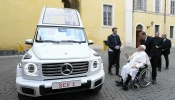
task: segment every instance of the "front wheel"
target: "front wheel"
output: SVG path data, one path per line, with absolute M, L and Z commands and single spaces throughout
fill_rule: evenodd
M 26 96 L 19 93 L 18 94 L 18 100 L 34 100 L 32 97 Z
M 102 88 L 102 83 L 101 85 L 97 87 L 94 89 L 88 90 L 92 93 L 98 93 Z
M 137 91 L 139 89 L 139 85 L 137 84 L 133 84 L 133 89 Z

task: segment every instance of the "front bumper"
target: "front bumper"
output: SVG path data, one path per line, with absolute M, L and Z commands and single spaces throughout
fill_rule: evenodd
M 93 89 L 97 87 L 103 83 L 104 81 L 105 75 L 104 70 L 100 70 L 100 72 L 96 74 L 90 76 L 74 78 L 64 79 L 53 80 L 41 81 L 28 80 L 24 79 L 21 77 L 17 77 L 16 80 L 17 91 L 21 94 L 34 97 L 42 96 L 47 95 L 63 93 L 67 92 L 71 92 L 84 90 Z M 55 82 L 60 82 L 73 81 L 76 80 L 80 80 L 81 82 L 81 86 L 77 87 L 61 89 L 57 89 L 53 90 L 52 87 L 52 83 Z

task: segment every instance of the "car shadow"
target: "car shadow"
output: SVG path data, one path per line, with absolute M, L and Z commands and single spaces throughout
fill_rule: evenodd
M 40 98 L 35 98 L 35 100 L 92 100 L 93 99 L 94 100 L 94 98 L 97 98 L 97 100 L 100 94 L 100 92 L 98 93 L 92 93 L 88 91 L 80 91 L 78 92 L 67 93 L 61 94 L 53 95 L 38 97 Z

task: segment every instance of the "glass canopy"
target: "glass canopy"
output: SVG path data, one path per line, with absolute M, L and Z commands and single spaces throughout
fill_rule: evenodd
M 76 10 L 69 9 L 65 9 L 51 8 L 47 8 L 44 14 L 43 23 L 44 24 L 53 24 L 62 25 L 66 25 L 79 26 L 80 24 L 78 18 L 78 16 Z

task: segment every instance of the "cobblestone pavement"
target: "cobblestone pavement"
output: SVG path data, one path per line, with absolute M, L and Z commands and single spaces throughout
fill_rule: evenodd
M 164 61 L 164 57 L 163 60 L 163 67 L 162 72 L 158 72 L 157 82 L 159 82 L 155 85 L 152 85 L 152 84 L 148 87 L 144 88 L 140 88 L 137 92 L 132 89 L 127 90 L 129 91 L 124 91 L 120 88 L 122 87 L 117 87 L 114 81 L 118 78 L 117 77 L 116 75 L 111 76 L 107 74 L 107 64 L 108 66 L 107 57 L 107 52 L 103 53 L 99 51 L 99 52 L 102 56 L 104 63 L 105 70 L 106 74 L 106 77 L 105 82 L 102 89 L 99 94 L 92 94 L 85 92 L 80 92 L 65 94 L 52 96 L 48 96 L 40 98 L 36 98 L 39 100 L 85 100 L 175 100 L 175 67 L 173 66 L 175 63 L 175 48 L 173 48 L 172 50 L 171 48 L 170 63 L 170 67 L 169 71 L 164 69 L 165 64 Z M 0 57 L 0 100 L 18 100 L 17 95 L 16 86 L 15 88 L 15 83 L 16 65 L 18 61 L 18 57 L 9 57 L 3 58 L 5 57 Z M 121 66 L 125 64 L 126 60 L 124 56 L 125 53 L 131 54 L 136 51 L 136 49 L 130 48 L 126 48 L 122 50 L 121 57 Z

